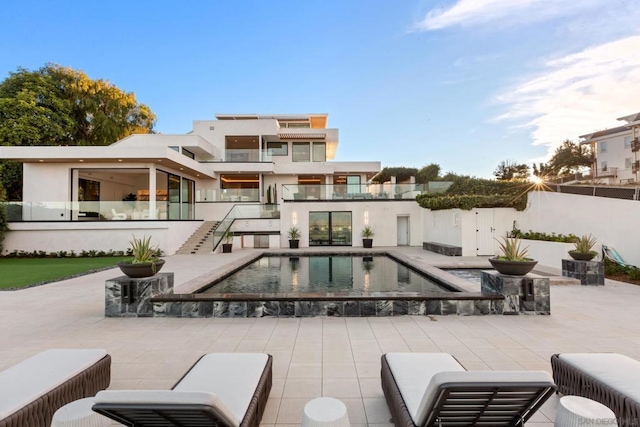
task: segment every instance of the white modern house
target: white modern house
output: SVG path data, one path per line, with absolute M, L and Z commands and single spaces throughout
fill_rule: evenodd
M 421 209 L 415 202 L 415 196 L 425 190 L 422 185 L 388 183 L 375 185 L 368 182 L 381 168 L 380 161 L 334 162 L 339 140 L 339 130 L 327 127 L 328 114 L 265 115 L 251 114 L 219 114 L 212 120 L 194 121 L 190 133 L 177 135 L 157 134 L 132 135 L 109 146 L 0 147 L 0 158 L 23 162 L 23 202 L 9 205 L 10 230 L 5 241 L 5 252 L 16 250 L 67 251 L 125 249 L 132 235 L 152 235 L 166 254 L 173 254 L 199 228 L 220 221 L 220 233 L 230 227 L 234 232 L 236 245 L 242 247 L 283 247 L 288 245 L 286 231 L 294 226 L 301 230 L 300 246 L 361 246 L 360 232 L 366 223 L 375 229 L 374 246 L 422 245 Z
M 592 178 L 607 184 L 623 184 L 640 182 L 640 158 L 638 154 L 640 150 L 640 112 L 616 119 L 625 123 L 621 126 L 583 135 L 579 144 L 590 145 L 594 154 L 592 169 Z

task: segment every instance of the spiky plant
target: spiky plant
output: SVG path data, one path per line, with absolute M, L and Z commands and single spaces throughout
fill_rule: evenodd
M 597 254 L 597 252 L 593 251 L 593 247 L 594 247 L 596 243 L 596 239 L 590 234 L 588 235 L 583 235 L 575 240 L 574 244 L 576 252 L 582 253 L 586 253 Z
M 150 245 L 151 236 L 147 237 L 137 238 L 134 235 L 133 238 L 130 242 L 131 246 L 131 250 L 133 257 L 131 261 L 132 264 L 146 263 L 153 262 L 157 260 L 157 255 L 159 252 L 159 247 Z
M 502 241 L 498 241 L 502 255 L 499 255 L 497 258 L 501 260 L 512 261 L 526 261 L 530 259 L 527 256 L 528 250 L 528 246 L 521 249 L 521 240 L 516 237 L 511 238 L 507 237 L 503 237 Z

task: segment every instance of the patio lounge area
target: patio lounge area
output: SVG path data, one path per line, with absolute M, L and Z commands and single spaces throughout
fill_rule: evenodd
M 117 269 L 28 289 L 1 293 L 0 302 L 0 371 L 41 351 L 53 348 L 104 348 L 112 357 L 110 389 L 170 389 L 203 354 L 219 352 L 263 352 L 273 355 L 273 385 L 261 425 L 300 425 L 304 405 L 311 399 L 322 396 L 338 398 L 346 404 L 352 426 L 389 426 L 390 413 L 380 386 L 381 354 L 392 352 L 449 352 L 468 370 L 551 370 L 550 357 L 558 353 L 616 352 L 640 360 L 640 333 L 637 303 L 640 299 L 640 287 L 607 280 L 605 286 L 551 285 L 552 314 L 548 316 L 415 316 L 336 318 L 104 318 L 104 281 L 121 274 Z M 251 249 L 222 255 L 169 256 L 163 270 L 174 272 L 177 287 L 211 270 L 236 261 Z M 425 251 L 417 247 L 396 247 L 416 262 L 443 267 L 474 266 L 485 259 L 473 257 L 449 257 Z M 529 426 L 552 426 L 558 401 L 555 395 L 527 422 Z

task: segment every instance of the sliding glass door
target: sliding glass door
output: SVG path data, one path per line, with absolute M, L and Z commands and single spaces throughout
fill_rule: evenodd
M 351 212 L 309 212 L 309 246 L 352 246 L 352 231 Z

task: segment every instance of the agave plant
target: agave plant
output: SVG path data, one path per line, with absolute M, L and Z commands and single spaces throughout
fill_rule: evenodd
M 497 258 L 501 260 L 512 261 L 527 261 L 530 259 L 527 257 L 528 251 L 528 247 L 521 248 L 521 240 L 516 237 L 508 238 L 510 237 L 503 237 L 502 242 L 498 241 L 502 255 L 499 255 Z
M 580 253 L 591 254 L 597 254 L 597 252 L 593 251 L 593 247 L 594 247 L 596 243 L 596 239 L 590 235 L 583 235 L 579 238 L 574 241 L 575 251 Z
M 134 235 L 133 238 L 130 242 L 131 246 L 131 250 L 133 257 L 131 261 L 132 264 L 136 264 L 152 262 L 156 261 L 159 250 L 157 246 L 151 246 L 150 242 L 151 236 L 147 237 L 137 238 Z

